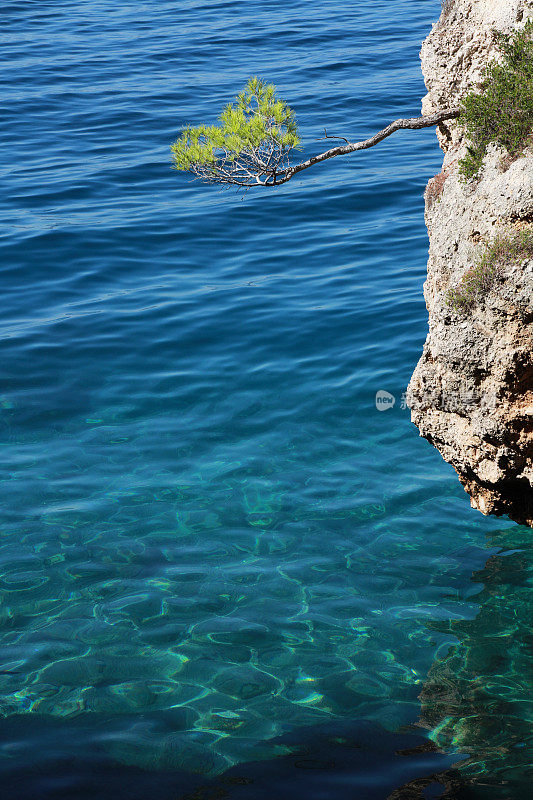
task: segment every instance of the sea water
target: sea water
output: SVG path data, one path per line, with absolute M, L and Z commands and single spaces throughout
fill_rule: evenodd
M 424 90 L 417 51 L 440 11 L 438 0 L 284 0 L 49 1 L 4 3 L 1 280 L 0 419 L 2 517 L 0 533 L 0 776 L 9 798 L 124 798 L 231 797 L 382 798 L 402 783 L 461 764 L 457 775 L 497 784 L 495 797 L 517 798 L 525 785 L 527 666 L 527 537 L 518 526 L 474 513 L 453 471 L 411 425 L 403 395 L 425 339 L 427 316 L 422 293 L 428 244 L 423 215 L 423 190 L 442 159 L 433 130 L 400 132 L 374 149 L 318 165 L 279 189 L 224 192 L 171 170 L 169 146 L 186 124 L 211 123 L 252 74 L 273 82 L 297 115 L 306 156 L 325 150 L 324 133 L 362 140 L 397 117 L 418 115 Z M 412 756 L 394 754 L 430 741 L 443 750 Z M 380 391 L 394 396 L 386 411 L 375 402 Z

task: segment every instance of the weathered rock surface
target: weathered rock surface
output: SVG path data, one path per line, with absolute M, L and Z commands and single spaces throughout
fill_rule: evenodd
M 523 227 L 533 228 L 533 149 L 510 164 L 496 147 L 488 153 L 479 182 L 464 184 L 458 178 L 458 161 L 466 152 L 461 130 L 457 123 L 445 123 L 437 132 L 444 155 L 443 171 L 429 182 L 426 192 L 426 223 L 429 231 L 430 247 L 425 295 L 429 316 L 429 332 L 421 357 L 410 382 L 407 397 L 413 423 L 455 469 L 475 508 L 486 514 L 507 515 L 519 523 L 533 526 L 533 260 L 505 269 L 493 289 L 469 311 L 455 312 L 446 303 L 446 291 L 457 283 L 494 236 Z M 423 46 L 421 56 L 428 94 L 423 101 L 424 114 L 458 104 L 462 96 L 480 81 L 484 65 L 497 54 L 493 29 L 507 31 L 521 26 L 533 16 L 533 0 L 448 0 L 441 16 Z

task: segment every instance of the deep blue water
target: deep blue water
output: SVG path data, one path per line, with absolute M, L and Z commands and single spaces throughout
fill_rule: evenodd
M 428 322 L 422 294 L 427 248 L 422 193 L 442 161 L 433 131 L 401 132 L 373 150 L 322 164 L 275 191 L 234 194 L 198 184 L 170 169 L 170 144 L 186 123 L 211 122 L 253 73 L 272 81 L 297 112 L 306 154 L 323 150 L 322 130 L 361 139 L 399 116 L 417 115 L 424 90 L 417 52 L 440 8 L 439 0 L 284 0 L 200 0 L 128 2 L 27 0 L 3 5 L 0 305 L 0 473 L 2 504 L 0 551 L 0 776 L 10 798 L 120 798 L 234 797 L 384 799 L 395 787 L 470 757 L 470 773 L 490 773 L 483 725 L 461 737 L 452 721 L 480 714 L 479 705 L 422 711 L 419 696 L 428 678 L 451 664 L 469 687 L 482 673 L 469 674 L 468 655 L 492 629 L 483 610 L 505 591 L 483 588 L 487 558 L 504 564 L 490 574 L 507 575 L 506 556 L 520 560 L 511 585 L 523 586 L 526 541 L 514 542 L 517 526 L 473 513 L 454 473 L 412 426 L 400 400 L 421 350 Z M 507 695 L 505 708 L 484 703 L 491 724 L 508 732 L 498 754 L 524 743 L 502 719 L 523 719 Z M 487 668 L 488 696 L 503 691 L 493 675 L 525 675 L 515 658 L 511 665 Z M 417 747 L 431 734 L 445 752 L 398 756 L 395 751 Z M 518 602 L 513 594 L 512 624 L 496 635 L 496 649 L 516 638 Z M 382 388 L 397 396 L 394 409 L 378 412 L 373 398 Z

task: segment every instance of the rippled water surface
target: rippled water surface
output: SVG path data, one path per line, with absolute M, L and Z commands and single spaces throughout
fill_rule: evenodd
M 0 776 L 11 800 L 190 798 L 382 798 L 412 779 L 430 775 L 469 757 L 450 780 L 478 777 L 473 797 L 525 798 L 527 737 L 528 540 L 519 527 L 475 515 L 453 472 L 413 428 L 400 400 L 423 344 L 427 317 L 422 295 L 427 247 L 422 192 L 442 160 L 432 131 L 402 132 L 369 152 L 323 164 L 276 191 L 234 194 L 199 185 L 170 169 L 169 145 L 185 123 L 211 122 L 252 73 L 271 80 L 296 110 L 307 154 L 323 150 L 323 130 L 362 139 L 398 116 L 416 115 L 424 92 L 417 51 L 441 7 L 437 0 L 288 0 L 144 1 L 5 2 L 3 7 L 3 127 L 0 260 L 0 474 L 2 501 L 0 552 Z M 395 408 L 378 413 L 373 398 L 382 389 L 396 395 Z M 445 753 L 424 746 L 428 733 Z

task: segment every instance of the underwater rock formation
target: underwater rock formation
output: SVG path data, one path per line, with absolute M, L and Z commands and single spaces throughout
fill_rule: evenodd
M 480 607 L 475 618 L 428 622 L 428 627 L 435 631 L 452 634 L 458 641 L 431 666 L 420 697 L 422 707 L 420 725 L 432 732 L 423 749 L 456 753 L 456 762 L 451 769 L 415 779 L 391 794 L 386 800 L 425 800 L 428 787 L 445 787 L 440 800 L 528 800 L 531 796 L 531 770 L 533 742 L 531 720 L 531 620 L 533 597 L 528 587 L 532 576 L 533 554 L 530 533 L 524 528 L 508 527 L 492 534 L 487 544 L 499 549 L 471 579 L 484 587 L 475 597 Z
M 529 148 L 511 163 L 501 148 L 490 147 L 477 181 L 461 182 L 458 162 L 467 153 L 467 143 L 458 122 L 440 124 L 437 133 L 445 157 L 441 173 L 429 182 L 426 192 L 426 220 L 430 242 L 425 298 L 429 314 L 429 331 L 421 357 L 410 382 L 407 397 L 413 423 L 455 469 L 474 506 L 484 514 L 507 515 L 519 523 L 533 526 L 533 260 L 507 265 L 493 287 L 468 310 L 456 310 L 447 303 L 447 291 L 456 286 L 484 249 L 495 237 L 533 228 L 533 151 Z M 428 115 L 438 109 L 458 105 L 464 94 L 480 84 L 485 66 L 499 53 L 494 30 L 506 32 L 522 27 L 533 15 L 533 0 L 447 0 L 439 20 L 424 43 L 421 55 L 428 95 L 423 99 L 423 112 Z
M 464 795 L 482 800 L 525 800 L 531 796 L 531 770 L 533 741 L 531 722 L 531 693 L 533 686 L 531 675 L 531 615 L 533 608 L 533 598 L 529 587 L 533 565 L 530 533 L 523 528 L 508 528 L 493 534 L 489 543 L 500 550 L 488 559 L 484 569 L 474 574 L 473 581 L 483 585 L 482 591 L 475 596 L 481 607 L 475 618 L 431 623 L 433 630 L 448 631 L 457 637 L 457 643 L 431 667 L 420 697 L 422 705 L 421 725 L 432 730 L 432 740 L 446 751 L 455 750 L 469 757 L 458 766 L 457 772 L 475 790 L 473 795 Z

